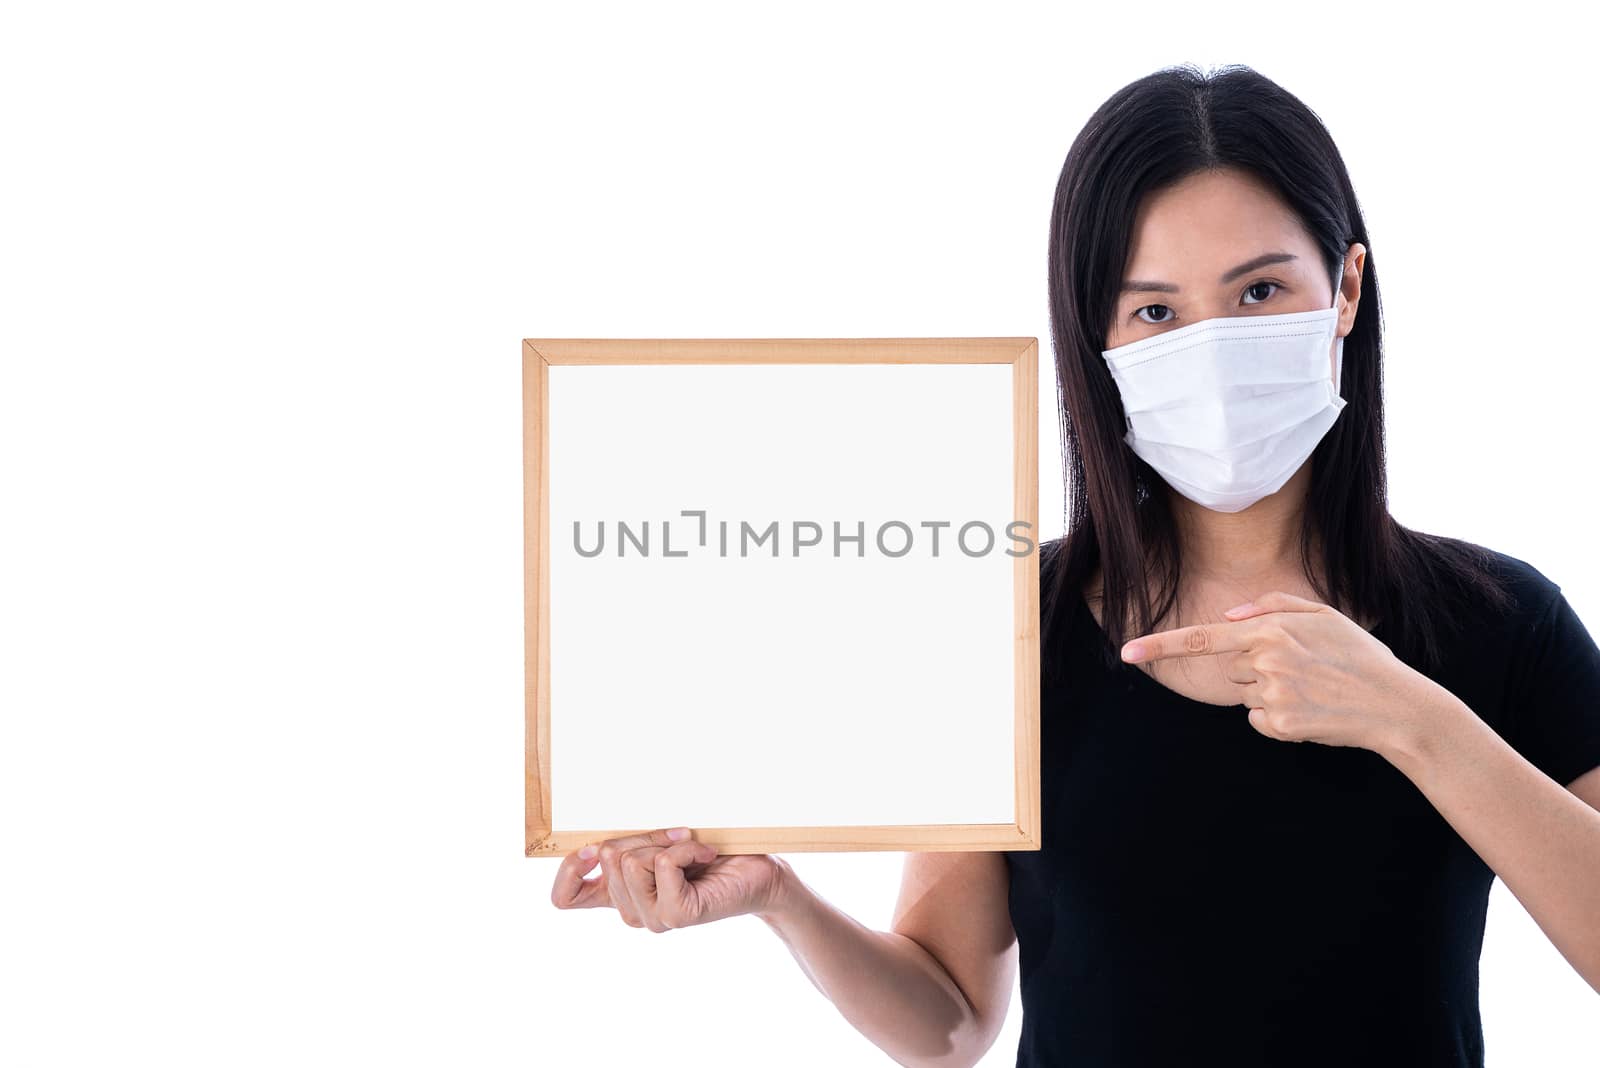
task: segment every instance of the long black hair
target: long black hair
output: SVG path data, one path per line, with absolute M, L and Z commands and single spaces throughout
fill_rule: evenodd
M 1428 666 L 1436 666 L 1460 599 L 1476 595 L 1503 609 L 1510 600 L 1486 550 L 1469 542 L 1415 531 L 1399 524 L 1388 512 L 1383 429 L 1381 308 L 1372 246 L 1343 160 L 1322 121 L 1296 97 L 1248 66 L 1228 65 L 1208 73 L 1187 64 L 1161 69 L 1118 90 L 1092 115 L 1068 151 L 1054 198 L 1048 255 L 1050 317 L 1058 380 L 1067 512 L 1067 533 L 1041 546 L 1041 621 L 1046 675 L 1057 663 L 1051 642 L 1097 563 L 1101 568 L 1102 625 L 1108 635 L 1107 660 L 1128 639 L 1152 629 L 1176 600 L 1181 563 L 1178 538 L 1164 482 L 1123 440 L 1126 422 L 1119 393 L 1102 356 L 1126 263 L 1136 212 L 1144 196 L 1203 170 L 1234 167 L 1262 179 L 1288 203 L 1325 256 L 1330 278 L 1338 280 L 1351 241 L 1367 247 L 1357 315 L 1342 349 L 1341 393 L 1349 403 L 1313 452 L 1311 483 L 1300 536 L 1302 566 L 1319 599 L 1350 616 L 1379 618 L 1392 648 L 1403 642 Z M 1321 577 L 1311 564 L 1320 542 Z

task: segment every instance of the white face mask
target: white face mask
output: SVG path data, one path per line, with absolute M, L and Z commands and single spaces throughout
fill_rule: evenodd
M 1336 338 L 1338 285 L 1333 306 L 1315 311 L 1211 318 L 1102 352 L 1121 395 L 1128 420 L 1126 443 L 1177 491 L 1199 505 L 1221 512 L 1238 512 L 1281 488 L 1311 454 L 1347 403 L 1339 394 L 1343 338 Z M 1334 345 L 1334 374 L 1330 382 L 1328 370 L 1329 345 Z

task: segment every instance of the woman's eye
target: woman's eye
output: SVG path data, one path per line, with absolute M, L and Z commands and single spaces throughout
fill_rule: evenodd
M 1167 316 L 1157 319 L 1153 319 L 1146 317 L 1145 313 L 1153 309 L 1157 309 L 1167 313 L 1171 312 L 1170 306 L 1159 304 L 1152 304 L 1140 308 L 1135 311 L 1135 315 L 1143 321 L 1155 325 L 1159 325 L 1167 321 Z
M 1278 287 L 1277 283 L 1262 281 L 1254 283 L 1245 290 L 1247 298 L 1251 294 L 1265 287 L 1270 288 L 1274 293 Z M 1267 299 L 1272 294 L 1269 292 L 1254 300 L 1247 299 L 1244 303 L 1258 303 Z

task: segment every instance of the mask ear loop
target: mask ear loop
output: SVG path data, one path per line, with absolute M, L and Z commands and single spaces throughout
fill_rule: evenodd
M 1340 336 L 1336 336 L 1335 343 L 1335 366 L 1334 393 L 1336 398 L 1341 397 L 1342 377 L 1342 358 L 1344 338 Z M 1337 334 L 1337 327 L 1338 317 L 1337 310 L 1338 298 L 1342 288 L 1343 264 L 1342 259 L 1338 273 L 1334 281 L 1332 307 L 1335 311 L 1333 330 Z

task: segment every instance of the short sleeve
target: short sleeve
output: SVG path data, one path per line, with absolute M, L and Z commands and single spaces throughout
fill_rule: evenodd
M 1513 692 L 1513 732 L 1508 741 L 1528 760 L 1564 787 L 1600 763 L 1600 648 L 1559 588 L 1548 607 L 1540 613 L 1522 647 L 1525 659 L 1516 672 L 1518 683 Z

